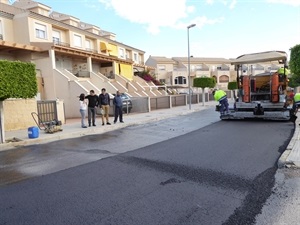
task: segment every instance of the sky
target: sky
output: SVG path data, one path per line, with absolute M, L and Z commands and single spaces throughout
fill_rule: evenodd
M 188 57 L 188 42 L 190 47 L 190 55 L 194 57 L 207 57 L 236 58 L 243 54 L 274 50 L 285 51 L 290 55 L 290 48 L 300 44 L 300 0 L 35 0 L 51 7 L 55 11 L 73 16 L 86 23 L 92 24 L 103 30 L 115 33 L 117 41 L 145 52 L 145 62 L 150 56 L 181 57 Z M 192 24 L 197 25 L 189 29 L 187 27 Z

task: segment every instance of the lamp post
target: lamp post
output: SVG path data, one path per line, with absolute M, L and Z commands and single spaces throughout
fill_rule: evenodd
M 188 26 L 187 29 L 187 33 L 188 49 L 188 80 L 189 96 L 189 110 L 191 110 L 191 87 L 190 72 L 190 53 L 189 38 L 189 29 L 196 26 L 196 24 L 192 24 Z

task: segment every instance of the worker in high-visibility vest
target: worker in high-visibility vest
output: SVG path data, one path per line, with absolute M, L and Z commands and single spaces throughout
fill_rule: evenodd
M 300 105 L 300 93 L 296 93 L 294 96 L 294 102 L 293 107 L 295 114 L 298 112 L 298 109 Z
M 226 92 L 222 90 L 213 90 L 212 94 L 213 94 L 215 100 L 219 102 L 220 106 L 220 111 L 221 115 L 228 114 L 229 110 L 229 106 Z

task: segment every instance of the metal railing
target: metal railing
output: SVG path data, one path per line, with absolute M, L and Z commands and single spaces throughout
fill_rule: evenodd
M 88 48 L 86 48 L 86 51 L 94 53 L 98 53 L 97 50 Z
M 58 116 L 57 109 L 56 101 L 54 100 L 49 100 L 47 101 L 37 101 L 37 108 L 39 119 L 39 123 L 43 123 L 48 122 L 55 120 L 58 120 Z
M 55 40 L 54 42 L 53 40 L 53 44 L 58 46 L 69 47 L 70 47 L 70 44 L 68 43 L 63 42 Z

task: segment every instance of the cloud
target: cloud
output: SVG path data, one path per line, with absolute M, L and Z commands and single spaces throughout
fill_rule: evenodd
M 224 5 L 229 7 L 229 9 L 234 9 L 235 6 L 237 2 L 237 0 L 220 0 L 220 2 Z
M 211 5 L 214 3 L 214 0 L 206 0 L 206 4 Z
M 266 2 L 271 3 L 285 4 L 295 6 L 300 6 L 300 0 L 266 0 Z
M 174 4 L 174 0 L 151 0 L 147 1 L 135 0 L 98 0 L 100 3 L 104 4 L 106 8 L 112 8 L 117 15 L 133 23 L 136 23 L 146 25 L 147 32 L 153 34 L 157 34 L 160 32 L 160 28 L 165 27 L 170 27 L 178 29 L 182 29 L 187 27 L 190 23 L 196 23 L 199 28 L 206 24 L 213 24 L 219 20 L 220 23 L 221 19 L 209 19 L 205 17 L 199 17 L 192 19 L 190 17 L 195 11 L 195 6 L 191 5 L 187 5 L 187 0 L 176 0 L 176 4 Z M 187 22 L 185 21 L 190 20 Z
M 237 0 L 233 0 L 230 4 L 229 7 L 230 9 L 234 9 L 235 6 L 237 2 Z
M 224 5 L 229 7 L 229 9 L 234 9 L 237 2 L 237 0 L 221 0 L 217 1 L 218 2 L 220 2 Z M 216 3 L 216 0 L 206 0 L 205 2 L 207 3 L 205 4 L 212 5 L 215 3 Z

